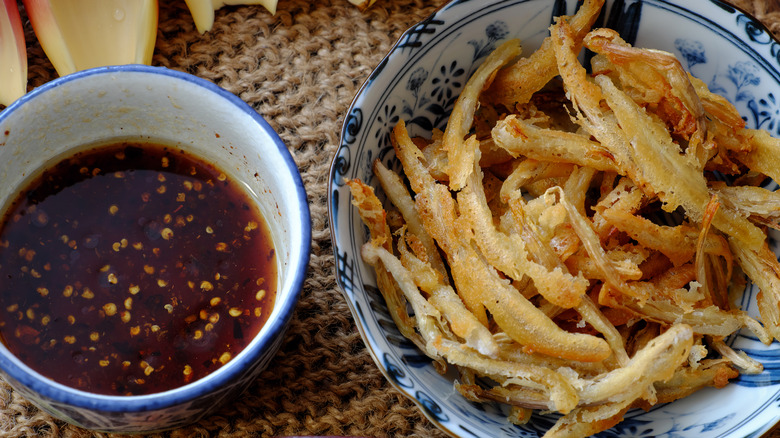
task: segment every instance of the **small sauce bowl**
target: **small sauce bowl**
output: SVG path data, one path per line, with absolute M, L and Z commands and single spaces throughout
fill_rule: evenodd
M 35 89 L 0 112 L 0 204 L 6 209 L 31 177 L 53 164 L 54 160 L 88 145 L 129 141 L 165 144 L 188 153 L 223 170 L 242 185 L 265 221 L 275 249 L 277 280 L 276 296 L 270 315 L 256 336 L 242 350 L 206 376 L 175 388 L 145 395 L 106 395 L 73 388 L 57 382 L 37 372 L 0 344 L 0 371 L 11 387 L 49 414 L 81 427 L 104 432 L 137 433 L 165 430 L 196 422 L 245 390 L 269 364 L 278 349 L 298 301 L 310 255 L 311 229 L 307 198 L 299 172 L 286 147 L 265 120 L 236 96 L 207 81 L 188 74 L 161 67 L 131 65 L 91 69 L 59 78 Z M 0 312 L 0 319 L 9 317 L 7 313 Z

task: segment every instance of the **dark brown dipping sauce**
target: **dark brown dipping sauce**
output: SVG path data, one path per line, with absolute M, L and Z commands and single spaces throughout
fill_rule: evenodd
M 258 332 L 271 312 L 276 293 L 276 257 L 266 223 L 242 187 L 219 169 L 175 148 L 145 143 L 123 143 L 81 151 L 46 170 L 13 202 L 0 227 L 0 337 L 12 353 L 35 370 L 61 384 L 96 393 L 115 395 L 139 395 L 169 390 L 206 376 L 236 356 Z

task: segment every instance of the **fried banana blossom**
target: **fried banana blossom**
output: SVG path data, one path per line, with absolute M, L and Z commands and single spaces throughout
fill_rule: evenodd
M 23 28 L 16 0 L 3 0 L 0 12 L 0 105 L 8 105 L 26 93 L 27 83 L 27 55 Z
M 761 186 L 763 180 L 780 178 L 780 141 L 763 131 L 749 129 L 733 106 L 688 73 L 671 53 L 630 46 L 611 29 L 591 29 L 604 1 L 584 0 L 575 16 L 557 18 L 539 50 L 521 58 L 519 41 L 507 40 L 488 56 L 464 86 L 444 130 L 432 132 L 429 138 L 410 138 L 404 120 L 397 123 L 390 136 L 401 171 L 397 173 L 378 161 L 372 169 L 386 198 L 385 204 L 363 181 L 347 180 L 355 205 L 371 236 L 362 249 L 363 260 L 375 268 L 378 286 L 399 329 L 442 369 L 452 365 L 460 373 L 455 389 L 470 401 L 510 404 L 509 421 L 523 424 L 536 409 L 564 414 L 544 437 L 590 436 L 618 424 L 629 409 L 673 401 L 706 387 L 721 388 L 741 373 L 762 373 L 761 363 L 723 341 L 741 329 L 750 331 L 765 345 L 780 339 L 780 265 L 768 242 L 767 228 L 780 229 L 780 195 Z M 760 320 L 734 304 L 747 276 L 760 290 L 756 297 Z M 579 62 L 583 47 L 593 52 L 591 73 Z
M 277 0 L 185 0 L 197 29 L 201 34 L 210 31 L 213 26 L 215 18 L 215 11 L 227 5 L 261 5 L 267 9 L 271 14 L 276 14 Z
M 89 68 L 113 65 L 134 64 L 151 64 L 157 34 L 158 4 L 156 0 L 24 0 L 25 7 L 36 35 L 47 56 L 60 76 Z

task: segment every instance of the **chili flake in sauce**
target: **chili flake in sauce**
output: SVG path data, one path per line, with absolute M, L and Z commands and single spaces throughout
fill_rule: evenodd
M 120 143 L 79 152 L 44 171 L 16 199 L 4 216 L 0 233 L 0 338 L 18 358 L 40 373 L 62 384 L 96 393 L 115 395 L 140 395 L 168 390 L 201 378 L 231 360 L 250 342 L 265 322 L 273 306 L 277 277 L 275 253 L 265 222 L 243 188 L 216 167 L 173 147 L 145 143 Z

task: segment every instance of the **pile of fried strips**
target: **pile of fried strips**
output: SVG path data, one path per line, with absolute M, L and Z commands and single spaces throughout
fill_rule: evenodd
M 534 410 L 563 414 L 544 437 L 591 435 L 616 425 L 629 409 L 673 401 L 704 387 L 722 387 L 741 373 L 761 373 L 763 365 L 725 343 L 723 339 L 743 328 L 768 345 L 780 335 L 780 264 L 767 243 L 767 228 L 779 228 L 780 194 L 761 187 L 769 178 L 780 182 L 780 142 L 761 130 L 748 129 L 734 107 L 685 71 L 672 53 L 630 46 L 613 29 L 591 29 L 604 0 L 586 0 L 574 15 L 556 19 L 540 49 L 523 58 L 519 40 L 507 41 L 490 54 L 466 83 L 443 132 L 434 130 L 429 138 L 410 138 L 402 120 L 390 135 L 403 172 L 398 174 L 376 160 L 373 173 L 386 199 L 384 206 L 371 187 L 356 179 L 346 181 L 371 239 L 360 249 L 363 260 L 375 269 L 377 283 L 400 332 L 433 360 L 442 372 L 452 366 L 459 373 L 454 387 L 470 401 L 506 403 L 510 422 L 527 423 Z M 756 285 L 760 322 L 734 304 L 745 289 L 746 277 Z M 593 53 L 590 74 L 577 58 L 585 47 Z

